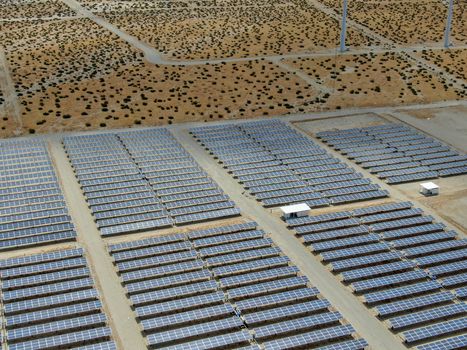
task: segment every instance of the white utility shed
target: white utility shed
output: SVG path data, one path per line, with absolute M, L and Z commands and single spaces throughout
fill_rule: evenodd
M 282 212 L 282 217 L 287 220 L 287 219 L 301 217 L 306 216 L 309 214 L 310 208 L 306 203 L 302 203 L 293 205 L 286 206 L 280 207 L 280 208 Z
M 438 195 L 439 193 L 439 186 L 432 182 L 427 182 L 425 183 L 421 183 L 420 186 L 420 193 L 421 193 L 428 196 L 429 195 Z

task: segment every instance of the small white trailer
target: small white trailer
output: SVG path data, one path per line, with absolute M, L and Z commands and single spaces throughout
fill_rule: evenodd
M 425 183 L 421 183 L 420 186 L 420 193 L 421 193 L 426 196 L 431 196 L 440 194 L 439 193 L 439 186 L 432 182 L 427 182 Z
M 310 209 L 310 207 L 305 203 L 299 203 L 301 204 L 297 204 L 280 207 L 282 214 L 283 219 L 287 220 L 288 219 L 306 216 L 309 215 Z

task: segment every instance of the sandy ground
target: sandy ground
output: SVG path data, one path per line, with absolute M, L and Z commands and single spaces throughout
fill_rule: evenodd
M 11 19 L 31 17 L 45 17 L 57 15 L 60 16 L 69 16 L 74 15 L 75 12 L 58 0 L 35 0 L 33 1 L 6 1 L 1 3 L 2 9 L 0 16 L 0 21 L 3 19 Z
M 413 110 L 402 110 L 393 116 L 403 121 L 422 130 L 435 137 L 440 139 L 458 149 L 467 153 L 467 107 L 463 106 L 456 106 L 458 107 Z
M 451 87 L 443 77 L 436 76 L 422 67 L 417 66 L 416 62 L 401 54 L 391 53 L 367 54 L 347 56 L 311 58 L 288 60 L 286 62 L 302 70 L 325 86 L 335 91 L 328 99 L 327 104 L 331 108 L 345 108 L 361 106 L 371 106 L 394 105 L 417 103 L 423 103 L 461 98 L 463 91 Z
M 349 1 L 348 16 L 352 19 L 389 39 L 401 44 L 416 43 L 430 43 L 441 42 L 443 39 L 447 10 L 447 2 L 432 0 L 358 0 L 356 1 Z M 451 37 L 454 43 L 465 43 L 467 39 L 467 33 L 465 30 L 467 23 L 467 13 L 464 1 L 455 1 L 453 12 L 452 30 Z M 321 2 L 341 13 L 342 7 L 342 0 L 321 0 Z
M 459 79 L 458 84 L 451 85 L 449 78 L 417 65 L 416 61 L 401 53 L 356 54 L 335 55 L 332 50 L 338 45 L 339 21 L 312 6 L 307 0 L 242 1 L 224 0 L 187 1 L 183 0 L 168 3 L 164 1 L 144 2 L 77 0 L 84 6 L 163 54 L 165 58 L 177 61 L 184 59 L 248 57 L 252 61 L 182 66 L 155 65 L 146 62 L 139 51 L 90 19 L 79 18 L 59 0 L 35 0 L 25 3 L 9 2 L 5 14 L 10 21 L 0 18 L 0 41 L 5 49 L 21 110 L 23 133 L 40 133 L 170 124 L 191 121 L 208 121 L 313 112 L 346 108 L 410 104 L 461 99 L 465 98 L 465 88 L 461 88 L 465 79 L 466 63 L 465 50 L 438 51 L 434 50 L 419 51 L 417 55 Z M 347 45 L 365 50 L 366 45 L 380 45 L 361 31 L 350 27 L 347 34 Z M 8 111 L 2 111 L 0 98 L 0 137 L 14 136 L 12 130 L 18 128 Z M 377 3 L 389 7 L 380 14 L 373 10 L 367 19 L 374 21 L 395 11 L 405 12 L 402 2 L 368 2 L 370 7 Z M 422 34 L 430 30 L 431 26 L 415 25 L 425 21 L 421 15 L 410 25 L 400 19 L 400 30 L 411 32 L 414 27 Z M 253 59 L 260 55 L 307 54 L 319 53 L 319 57 L 283 59 L 279 56 L 269 60 Z M 384 25 L 384 32 L 368 25 L 373 31 L 397 42 L 393 35 L 403 35 L 389 25 Z M 354 3 L 354 16 L 364 9 L 362 3 Z M 459 32 L 456 26 L 465 23 L 456 18 L 453 37 Z M 434 12 L 431 2 L 423 5 Z M 410 6 L 421 4 L 418 0 L 410 2 Z M 407 16 L 417 11 L 407 9 Z
M 309 122 L 303 121 L 297 123 L 301 129 L 310 130 L 315 134 L 321 131 L 344 129 L 348 129 L 358 127 L 363 127 L 370 126 L 379 125 L 387 123 L 387 120 L 376 114 L 370 113 L 368 114 L 350 114 L 344 117 L 326 118 L 310 121 Z
M 284 114 L 290 109 L 316 96 L 315 92 L 302 80 L 267 61 L 256 61 L 244 63 L 232 63 L 217 65 L 181 67 L 153 67 L 143 62 L 133 65 L 122 66 L 114 73 L 100 77 L 99 81 L 88 79 L 72 84 L 61 84 L 55 87 L 49 87 L 47 92 L 40 91 L 23 100 L 29 111 L 24 116 L 25 127 L 39 132 L 122 127 L 134 125 L 160 125 L 189 120 L 196 121 L 205 121 L 223 119 L 231 119 L 269 115 Z M 58 106 L 54 104 L 56 98 L 61 99 Z M 49 106 L 41 109 L 41 105 Z M 219 81 L 218 76 L 224 77 Z
M 433 63 L 442 68 L 449 73 L 453 75 L 457 78 L 463 80 L 467 80 L 467 50 L 463 49 L 457 49 L 454 47 L 446 51 L 425 50 L 419 53 L 418 55 L 428 61 Z
M 336 47 L 339 41 L 339 23 L 334 19 L 312 7 L 306 1 L 294 0 L 290 1 L 277 0 L 273 1 L 247 2 L 246 7 L 239 6 L 235 7 L 224 6 L 174 9 L 149 11 L 127 10 L 103 15 L 112 23 L 154 47 L 167 56 L 176 59 L 206 59 L 281 54 L 293 52 L 309 52 Z M 350 27 L 348 35 L 348 44 L 354 46 L 367 46 L 375 42 Z

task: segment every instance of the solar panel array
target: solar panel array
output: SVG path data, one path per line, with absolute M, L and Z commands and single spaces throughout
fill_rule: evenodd
M 388 196 L 388 193 L 339 160 L 333 157 L 317 144 L 279 120 L 269 120 L 229 125 L 195 128 L 190 131 L 200 143 L 208 150 L 266 207 L 306 202 L 310 207 L 318 207 L 384 197 Z
M 16 249 L 31 246 L 75 240 L 76 234 L 66 207 L 65 201 L 48 151 L 46 142 L 33 140 L 19 141 L 0 141 L 0 250 Z
M 443 143 L 404 125 L 390 123 L 371 127 L 319 132 L 316 136 L 361 166 L 376 174 L 380 178 L 385 180 L 389 184 L 394 184 L 463 174 L 467 174 L 467 154 L 462 154 Z
M 410 345 L 419 345 L 420 349 L 435 349 L 434 344 L 447 342 L 444 338 L 467 333 L 467 306 L 463 292 L 467 286 L 467 239 L 458 238 L 456 232 L 447 230 L 444 224 L 434 222 L 433 217 L 425 215 L 422 210 L 413 207 L 411 202 L 400 202 L 390 204 L 368 207 L 349 211 L 292 219 L 287 224 L 294 229 L 296 234 L 334 273 L 339 274 L 344 284 L 349 285 L 355 294 L 397 333 Z
M 112 350 L 116 349 L 96 290 L 82 249 L 67 249 L 54 251 L 41 254 L 0 260 L 0 270 L 2 313 L 3 319 L 1 323 L 2 334 L 6 335 L 3 340 L 10 350 L 81 348 L 81 346 L 87 346 L 92 349 Z
M 103 236 L 107 236 L 148 230 L 177 225 L 181 225 L 239 215 L 239 210 L 198 165 L 165 128 L 139 131 L 67 137 L 64 138 L 64 145 L 100 231 Z
M 226 226 L 222 226 L 181 234 L 164 235 L 137 241 L 109 245 L 109 249 L 150 347 L 169 349 L 212 349 L 216 348 L 243 349 L 288 349 L 300 346 L 309 348 L 326 344 L 333 349 L 362 349 L 368 344 L 362 339 L 358 338 L 350 325 L 343 322 L 342 318 L 308 281 L 263 231 L 257 228 L 254 221 Z

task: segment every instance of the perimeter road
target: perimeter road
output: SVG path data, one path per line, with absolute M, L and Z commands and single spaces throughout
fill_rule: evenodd
M 78 234 L 78 241 L 85 249 L 85 253 L 90 262 L 90 266 L 95 274 L 94 280 L 97 286 L 107 314 L 114 338 L 121 349 L 142 350 L 147 348 L 129 301 L 125 294 L 110 257 L 106 249 L 104 241 L 101 237 L 92 216 L 65 152 L 58 137 L 50 137 L 50 151 L 56 166 L 67 204 Z
M 245 216 L 253 218 L 266 231 L 270 233 L 271 237 L 299 268 L 310 281 L 312 285 L 316 286 L 320 291 L 354 327 L 359 335 L 366 339 L 373 349 L 384 350 L 407 350 L 400 339 L 393 334 L 347 289 L 343 287 L 336 277 L 319 262 L 293 234 L 280 219 L 271 215 L 269 211 L 260 206 L 256 200 L 248 198 L 243 195 L 244 189 L 231 175 L 211 158 L 207 153 L 182 126 L 176 126 L 170 129 L 175 137 L 220 186 L 224 191 L 237 205 Z

